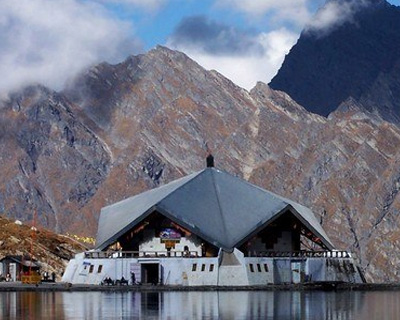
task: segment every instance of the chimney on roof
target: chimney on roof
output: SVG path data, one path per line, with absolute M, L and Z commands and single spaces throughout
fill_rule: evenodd
M 206 159 L 207 168 L 215 167 L 214 166 L 214 158 L 210 152 Z

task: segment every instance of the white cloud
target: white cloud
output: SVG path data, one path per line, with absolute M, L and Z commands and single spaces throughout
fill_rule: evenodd
M 308 4 L 311 0 L 217 0 L 216 4 L 223 7 L 232 8 L 252 16 L 260 17 L 269 13 L 273 13 L 275 21 L 281 20 L 285 20 L 285 22 L 293 22 L 299 25 L 304 25 L 310 18 L 311 14 L 308 8 Z
M 88 65 L 102 61 L 115 62 L 138 50 L 139 45 L 131 35 L 133 26 L 109 16 L 102 6 L 89 1 L 85 2 L 77 0 L 30 0 L 2 1 L 0 3 L 0 45 L 0 92 L 16 89 L 22 85 L 38 82 L 54 89 L 60 89 L 67 80 Z
M 265 32 L 253 37 L 250 33 L 233 31 L 230 37 L 220 37 L 233 27 L 231 27 L 208 22 L 212 28 L 201 28 L 201 21 L 197 23 L 198 27 L 185 23 L 178 27 L 167 43 L 170 47 L 184 52 L 207 69 L 215 69 L 237 84 L 247 89 L 253 88 L 257 81 L 269 82 L 279 69 L 286 55 L 299 37 L 298 30 L 290 31 L 287 27 L 291 24 L 298 27 L 306 25 L 307 30 L 316 31 L 318 35 L 324 35 L 335 27 L 351 20 L 354 14 L 361 8 L 371 3 L 371 0 L 356 0 L 328 1 L 313 18 L 313 8 L 325 0 L 216 0 L 216 5 L 245 13 L 250 18 L 262 19 L 266 16 L 271 20 L 271 14 L 275 27 L 275 31 Z M 232 44 L 251 43 L 251 46 L 247 45 L 243 52 L 236 50 Z M 216 33 L 218 37 L 207 29 L 221 31 Z M 259 48 L 263 49 L 256 51 L 250 48 Z
M 166 42 L 173 49 L 181 51 L 185 53 L 205 68 L 208 69 L 215 69 L 238 85 L 249 90 L 254 87 L 258 80 L 268 83 L 276 73 L 282 64 L 284 57 L 297 40 L 298 34 L 291 32 L 284 28 L 266 33 L 261 33 L 253 39 L 258 42 L 264 49 L 262 54 L 230 55 L 215 55 L 204 50 L 200 47 L 195 47 L 192 45 Z
M 320 32 L 321 37 L 322 36 L 329 32 L 334 28 L 339 26 L 348 21 L 352 21 L 354 14 L 359 10 L 370 3 L 368 0 L 352 0 L 354 1 L 328 2 L 321 8 L 318 11 L 312 20 L 306 25 L 306 30 L 311 31 L 315 31 Z
M 94 0 L 105 4 L 117 4 L 136 7 L 144 9 L 151 11 L 155 11 L 161 8 L 167 1 L 168 0 Z

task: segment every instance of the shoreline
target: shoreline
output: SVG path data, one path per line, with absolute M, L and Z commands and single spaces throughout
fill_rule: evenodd
M 42 283 L 37 285 L 33 284 L 23 284 L 19 282 L 2 282 L 0 285 L 0 292 L 164 292 L 183 291 L 187 292 L 192 291 L 395 291 L 400 290 L 400 283 L 382 283 L 378 284 L 370 283 L 361 284 L 339 283 L 324 283 L 302 284 L 295 285 L 293 284 L 269 285 L 251 286 L 220 287 L 214 286 L 198 286 L 194 287 L 184 286 L 162 285 L 134 285 L 112 286 L 92 285 L 61 283 Z

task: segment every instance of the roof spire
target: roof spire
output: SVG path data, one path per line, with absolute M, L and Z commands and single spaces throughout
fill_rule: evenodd
M 206 166 L 207 168 L 211 168 L 214 167 L 214 158 L 208 145 L 208 142 L 205 142 L 205 146 L 207 154 L 206 161 Z
M 211 153 L 209 153 L 206 159 L 207 168 L 209 168 L 214 167 L 214 158 Z

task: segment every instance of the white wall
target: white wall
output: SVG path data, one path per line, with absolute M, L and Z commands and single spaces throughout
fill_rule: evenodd
M 124 259 L 120 258 L 110 259 L 86 259 L 81 255 L 70 261 L 64 274 L 62 281 L 71 283 L 92 284 L 99 284 L 106 276 L 114 279 L 120 279 L 123 275 L 125 279 L 130 280 L 130 264 L 150 262 L 162 264 L 162 278 L 165 285 L 212 286 L 234 286 L 264 284 L 273 283 L 273 264 L 271 258 L 247 258 L 239 257 L 240 265 L 225 265 L 218 267 L 218 258 L 161 258 L 157 259 L 143 258 L 138 259 L 134 258 Z M 257 264 L 261 264 L 261 272 L 258 271 Z M 268 272 L 265 271 L 264 264 L 268 264 Z M 98 274 L 99 265 L 102 265 L 102 271 Z M 250 270 L 249 264 L 252 264 L 254 272 Z M 140 281 L 138 274 L 135 280 Z M 92 269 L 89 264 L 93 265 Z M 194 270 L 194 263 L 196 267 Z
M 164 276 L 163 274 L 164 283 L 168 285 L 185 285 L 194 286 L 217 285 L 218 273 L 218 258 L 171 258 L 169 259 L 163 259 L 159 262 L 163 265 Z M 195 263 L 196 269 L 192 269 Z
M 64 273 L 62 281 L 75 284 L 99 284 L 107 277 L 114 279 L 120 279 L 123 275 L 126 280 L 130 281 L 130 268 L 131 264 L 151 263 L 159 263 L 162 267 L 162 278 L 164 282 L 169 285 L 188 285 L 192 286 L 213 285 L 217 285 L 218 271 L 218 258 L 161 258 L 157 259 L 147 258 L 114 258 L 92 259 L 85 259 L 83 255 L 78 255 L 70 261 Z M 102 271 L 98 273 L 99 265 L 102 265 Z M 195 271 L 193 271 L 193 263 L 197 266 Z M 136 280 L 140 282 L 139 275 L 136 275 Z M 213 265 L 213 270 L 210 272 L 210 265 Z M 90 265 L 93 265 L 92 272 L 90 272 Z M 204 264 L 204 271 L 201 270 Z
M 109 258 L 95 259 L 85 259 L 83 254 L 75 255 L 75 259 L 70 260 L 62 278 L 62 281 L 74 284 L 100 284 L 107 276 L 115 280 L 120 279 L 123 275 L 125 279 L 130 280 L 130 264 L 133 260 L 137 262 L 137 259 L 113 259 Z M 100 265 L 102 271 L 98 273 Z
M 218 285 L 223 286 L 245 286 L 249 284 L 246 269 L 246 264 L 243 253 L 236 249 L 231 253 L 225 252 L 221 250 L 219 252 L 221 264 L 219 270 Z
M 183 252 L 186 245 L 189 249 L 189 251 L 196 251 L 199 256 L 201 256 L 201 240 L 194 235 L 192 235 L 188 237 L 182 237 L 179 242 L 175 244 L 175 249 L 171 249 L 171 252 Z M 150 251 L 162 251 L 166 252 L 165 244 L 161 243 L 161 239 L 159 237 L 155 237 L 153 232 L 153 235 L 149 237 L 145 237 L 145 240 L 139 244 L 139 251 L 147 252 Z
M 274 269 L 273 258 L 245 258 L 246 269 L 249 285 L 259 285 L 274 284 Z M 264 268 L 266 264 L 267 268 Z
M 221 286 L 245 286 L 249 285 L 249 283 L 246 271 L 245 266 L 241 265 L 237 266 L 221 266 L 219 270 L 219 274 L 218 285 Z
M 83 254 L 76 255 L 75 259 L 71 259 L 63 275 L 62 281 L 77 284 L 99 284 L 106 276 L 115 280 L 123 277 L 130 282 L 130 272 L 131 264 L 140 265 L 144 263 L 158 263 L 162 266 L 160 275 L 165 285 L 204 286 L 230 286 L 263 285 L 275 283 L 274 274 L 274 258 L 244 257 L 236 248 L 234 252 L 236 260 L 232 263 L 218 265 L 223 259 L 217 257 L 213 258 L 118 258 L 86 259 Z M 305 262 L 305 273 L 312 276 L 312 281 L 345 281 L 360 283 L 361 279 L 358 272 L 350 272 L 349 264 L 354 264 L 353 258 L 330 258 L 328 262 L 327 258 L 307 258 Z M 280 260 L 288 260 L 287 269 L 290 274 L 290 258 L 280 258 Z M 136 274 L 136 280 L 140 282 L 140 276 Z M 97 272 L 102 265 L 101 272 Z M 196 264 L 195 271 L 192 265 Z M 267 265 L 267 272 L 264 265 Z

